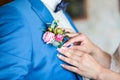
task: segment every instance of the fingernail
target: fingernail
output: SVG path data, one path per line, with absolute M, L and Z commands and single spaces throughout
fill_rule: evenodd
M 63 67 L 66 65 L 63 64 L 59 64 Z
M 66 48 L 65 47 L 61 47 L 61 49 L 65 50 Z
M 58 57 L 60 54 L 57 54 Z
M 63 47 L 67 47 L 69 45 L 65 43 L 64 42 Z
M 63 47 L 66 47 L 66 44 L 64 44 Z
M 58 52 L 62 52 L 62 49 L 57 49 Z
M 61 49 L 57 48 L 58 51 Z
M 61 58 L 62 55 L 58 54 L 57 53 L 57 57 Z
M 71 44 L 66 47 L 69 48 L 74 45 L 72 44 Z

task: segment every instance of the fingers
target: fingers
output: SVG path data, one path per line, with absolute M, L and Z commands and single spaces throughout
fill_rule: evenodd
M 80 46 L 79 45 L 75 45 L 70 47 L 72 49 L 74 49 L 77 50 L 75 49 L 79 50 L 80 48 Z M 83 48 L 83 47 L 82 46 L 82 48 Z
M 65 34 L 71 38 L 72 37 L 78 36 L 80 34 L 74 33 Z
M 76 67 L 70 66 L 63 64 L 61 64 L 62 67 L 68 70 L 82 75 L 82 71 L 81 71 Z
M 75 45 L 73 46 L 71 46 L 70 49 L 77 50 L 81 51 L 86 53 L 87 52 L 87 48 L 85 46 L 83 47 L 84 46 Z
M 71 65 L 78 67 L 79 66 L 79 62 L 70 58 L 64 57 L 66 56 L 58 55 L 57 55 L 59 59 L 60 59 L 65 62 Z
M 73 29 L 69 28 L 64 28 L 66 32 L 75 33 L 75 31 Z
M 84 53 L 80 51 L 76 50 L 69 49 L 65 48 L 64 49 L 62 48 L 57 50 L 59 51 L 59 52 L 65 56 L 74 60 L 79 61 L 80 58 Z
M 78 50 L 77 51 L 75 47 L 75 49 L 71 47 L 69 48 L 63 47 L 57 50 L 59 51 L 59 52 L 64 55 L 68 57 L 73 57 L 73 55 L 80 56 L 82 56 L 84 53 Z M 77 45 L 77 47 L 78 47 L 78 46 Z
M 75 42 L 79 42 L 83 41 L 83 39 L 81 35 L 81 34 L 78 35 L 70 39 L 69 41 L 64 44 L 64 46 L 69 46 L 70 44 L 74 44 Z

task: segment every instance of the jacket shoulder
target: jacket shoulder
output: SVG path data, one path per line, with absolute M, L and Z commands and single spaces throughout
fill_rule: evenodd
M 24 24 L 24 19 L 20 12 L 15 8 L 16 7 L 6 5 L 1 7 L 0 8 L 0 27 L 1 25 L 0 30 L 1 34 L 3 32 L 8 34 L 9 33 L 17 29 L 23 27 L 18 25 Z M 1 37 L 3 34 L 0 35 L 0 36 Z
M 16 7 L 9 5 L 5 5 L 1 7 L 0 8 L 0 43 L 1 43 L 0 47 L 0 51 L 15 55 L 22 58 L 27 59 L 29 60 L 30 58 L 30 54 L 28 58 L 28 56 L 23 56 L 24 54 L 25 53 L 30 53 L 31 49 L 31 44 L 32 46 L 31 39 L 31 35 L 30 31 L 31 32 L 28 26 L 30 24 L 27 24 L 24 17 L 21 13 Z M 24 53 L 22 52 L 24 51 Z M 18 53 L 20 54 L 17 54 Z

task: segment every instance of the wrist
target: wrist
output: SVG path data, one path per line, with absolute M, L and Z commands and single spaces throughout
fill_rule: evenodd
M 100 68 L 100 71 L 98 75 L 97 76 L 96 80 L 107 80 L 105 79 L 110 76 L 107 75 L 110 74 L 111 71 L 110 70 L 106 68 L 102 68 L 101 70 Z
M 93 55 L 95 55 L 99 53 L 103 52 L 98 46 L 94 45 L 94 47 L 91 53 Z
M 105 69 L 101 66 L 97 66 L 99 67 L 95 66 L 97 67 L 94 74 L 93 79 L 96 80 L 101 80 L 101 76 L 104 70 Z
M 120 80 L 120 74 L 112 71 L 110 69 L 106 69 L 104 68 L 98 76 L 99 77 L 95 79 L 98 80 Z

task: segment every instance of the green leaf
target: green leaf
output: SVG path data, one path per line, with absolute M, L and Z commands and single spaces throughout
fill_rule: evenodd
M 62 43 L 61 41 L 60 44 L 59 43 L 58 48 L 61 48 L 63 44 Z

